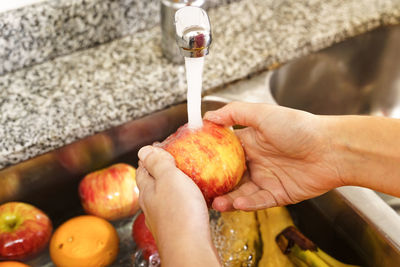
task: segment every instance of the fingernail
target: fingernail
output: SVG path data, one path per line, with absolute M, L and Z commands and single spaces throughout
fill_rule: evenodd
M 145 146 L 146 147 L 143 147 L 139 150 L 138 155 L 138 156 L 141 161 L 144 161 L 149 154 L 153 151 L 153 148 L 150 146 Z
M 152 146 L 157 147 L 161 147 L 161 143 L 159 142 L 154 142 L 152 145 Z

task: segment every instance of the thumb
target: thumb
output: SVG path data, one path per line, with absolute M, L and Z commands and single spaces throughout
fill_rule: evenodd
M 175 161 L 171 154 L 161 148 L 152 146 L 145 146 L 139 150 L 138 154 L 139 158 L 142 163 L 144 168 L 149 172 L 149 174 L 157 180 L 158 179 L 168 177 L 178 170 L 175 164 Z
M 231 126 L 235 125 L 248 126 L 256 128 L 260 125 L 262 118 L 264 114 L 260 114 L 260 110 L 264 109 L 269 105 L 264 104 L 254 103 L 236 102 L 232 102 L 221 108 L 215 111 L 209 111 L 204 115 L 204 119 L 219 124 L 226 126 Z

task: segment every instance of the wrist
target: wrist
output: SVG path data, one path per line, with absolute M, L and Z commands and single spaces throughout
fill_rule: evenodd
M 187 223 L 186 226 L 180 227 L 171 227 L 168 229 L 163 229 L 157 239 L 157 245 L 163 266 L 172 266 L 176 267 L 181 266 L 220 266 L 218 257 L 212 241 L 209 228 L 196 229 Z
M 352 185 L 354 175 L 351 167 L 354 156 L 348 148 L 348 141 L 346 135 L 344 133 L 345 130 L 341 124 L 341 120 L 336 116 L 318 116 L 319 120 L 321 138 L 320 139 L 320 146 L 324 147 L 324 158 L 327 163 L 328 167 L 332 169 L 332 177 L 335 182 L 333 189 L 334 188 L 342 186 Z
M 219 266 L 219 260 L 212 241 L 211 236 L 208 211 L 204 204 L 204 209 L 200 210 L 194 208 L 189 209 L 182 207 L 178 208 L 164 207 L 159 214 L 158 218 L 154 218 L 153 230 L 154 237 L 156 241 L 159 254 L 164 267 L 172 266 L 176 267 L 181 266 Z
M 330 144 L 331 153 L 336 162 L 339 175 L 344 185 L 350 185 L 366 187 L 389 194 L 396 195 L 400 194 L 400 185 L 397 174 L 400 173 L 400 157 L 398 152 L 399 146 L 398 137 L 400 134 L 400 123 L 398 120 L 380 117 L 362 116 L 322 116 L 324 123 L 324 131 Z

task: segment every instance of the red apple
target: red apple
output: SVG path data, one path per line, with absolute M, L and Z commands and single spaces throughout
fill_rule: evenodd
M 144 259 L 148 261 L 150 260 L 154 260 L 158 259 L 158 252 L 155 240 L 154 239 L 152 234 L 145 224 L 145 217 L 144 213 L 141 213 L 136 219 L 133 225 L 132 230 L 132 236 L 138 248 L 138 249 L 142 250 L 143 255 Z
M 108 220 L 115 220 L 130 216 L 137 212 L 139 208 L 138 199 L 138 194 L 139 192 L 136 183 L 136 173 L 134 168 L 127 164 L 120 163 L 98 171 L 90 173 L 83 178 L 79 185 L 79 193 L 84 210 L 89 214 L 101 217 Z
M 175 159 L 177 167 L 190 177 L 197 185 L 202 192 L 208 205 L 210 205 L 215 197 L 226 193 L 232 190 L 239 182 L 246 168 L 244 150 L 239 140 L 232 130 L 205 120 L 202 128 L 193 130 L 189 128 L 187 124 L 181 127 L 172 135 L 162 142 L 160 146 L 170 153 Z
M 37 208 L 29 204 L 20 202 L 9 202 L 0 206 L 0 260 L 21 260 L 31 258 L 45 248 L 50 238 L 52 231 L 52 224 L 47 215 Z

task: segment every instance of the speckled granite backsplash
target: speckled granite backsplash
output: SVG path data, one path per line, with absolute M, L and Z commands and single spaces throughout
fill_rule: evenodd
M 183 67 L 172 65 L 162 57 L 160 46 L 160 27 L 154 27 L 147 30 L 98 46 L 0 76 L 0 159 L 0 168 L 48 151 L 81 138 L 185 100 L 186 87 Z M 216 8 L 209 11 L 214 37 L 213 44 L 205 64 L 203 91 L 207 90 L 244 77 L 249 74 L 328 46 L 333 43 L 380 26 L 400 23 L 400 1 L 396 0 L 319 0 L 297 1 L 259 0 L 245 0 Z
M 155 26 L 159 21 L 159 10 L 160 0 L 48 0 L 43 2 L 6 12 L 0 13 L 0 75 L 12 71 L 35 64 L 40 63 L 60 55 L 64 55 L 80 49 L 88 48 L 94 45 L 100 44 Z M 213 7 L 238 0 L 208 0 L 208 6 Z

